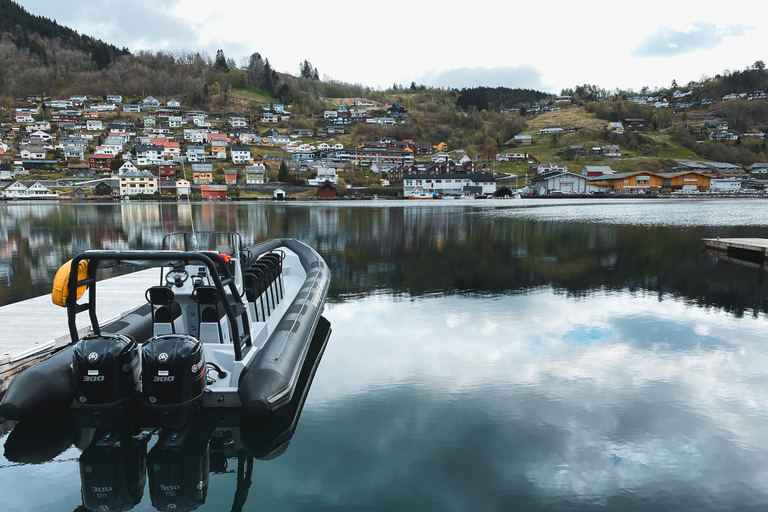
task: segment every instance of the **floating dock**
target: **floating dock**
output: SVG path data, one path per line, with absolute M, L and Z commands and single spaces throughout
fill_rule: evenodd
M 701 240 L 704 242 L 706 249 L 722 252 L 732 257 L 758 263 L 765 263 L 768 247 L 768 239 L 760 238 L 705 238 Z
M 66 346 L 71 344 L 67 323 L 67 312 L 65 308 L 54 305 L 51 299 L 51 294 L 0 307 L 0 318 L 2 318 L 3 336 L 0 340 L 0 396 L 4 393 L 12 377 L 26 368 Z M 155 268 L 99 281 L 97 312 L 103 324 L 145 302 L 144 292 L 152 286 L 159 284 L 159 273 Z M 82 336 L 90 330 L 89 315 L 78 315 L 77 324 Z

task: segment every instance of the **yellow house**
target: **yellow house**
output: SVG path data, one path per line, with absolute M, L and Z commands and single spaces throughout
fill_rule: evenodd
M 209 184 L 213 183 L 213 173 L 205 171 L 194 171 L 193 174 L 193 183 L 198 184 Z
M 127 172 L 119 176 L 119 188 L 121 196 L 143 194 L 154 194 L 158 189 L 158 178 L 148 171 L 140 171 L 136 172 Z
M 436 151 L 442 151 L 446 152 L 448 151 L 448 147 L 446 143 L 445 142 L 441 142 L 434 146 L 434 147 Z

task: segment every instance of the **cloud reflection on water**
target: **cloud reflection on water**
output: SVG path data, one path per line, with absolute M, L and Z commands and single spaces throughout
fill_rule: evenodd
M 314 384 L 303 418 L 302 432 L 346 430 L 339 423 L 356 422 L 355 438 L 326 440 L 327 447 L 357 451 L 367 456 L 351 463 L 365 476 L 378 461 L 408 472 L 443 471 L 442 465 L 454 460 L 470 480 L 491 472 L 488 484 L 544 499 L 562 496 L 595 504 L 636 493 L 652 502 L 671 491 L 670 500 L 711 498 L 731 503 L 745 499 L 765 501 L 768 446 L 763 431 L 768 412 L 768 351 L 763 342 L 765 317 L 740 318 L 721 312 L 693 308 L 681 301 L 626 293 L 599 293 L 587 300 L 573 300 L 544 289 L 530 294 L 483 300 L 441 296 L 416 300 L 380 295 L 328 306 L 326 316 L 333 322 L 334 336 L 348 341 L 342 345 L 330 343 Z M 379 486 L 399 477 L 379 467 Z M 731 494 L 741 487 L 742 497 Z

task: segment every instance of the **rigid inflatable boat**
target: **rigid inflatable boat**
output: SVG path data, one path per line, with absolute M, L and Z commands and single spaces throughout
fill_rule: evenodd
M 110 427 L 124 423 L 139 411 L 151 411 L 168 427 L 190 423 L 199 409 L 242 409 L 253 418 L 270 414 L 289 402 L 295 391 L 298 376 L 319 321 L 328 290 L 330 273 L 322 257 L 310 247 L 294 239 L 275 239 L 245 248 L 237 232 L 178 232 L 165 236 L 161 250 L 121 251 L 86 251 L 63 266 L 54 284 L 53 299 L 66 306 L 69 331 L 73 345 L 15 376 L 0 404 L 0 416 L 13 420 L 45 415 L 59 409 L 74 407 L 86 411 L 98 427 Z M 114 320 L 100 325 L 96 312 L 97 269 L 119 266 L 159 267 L 159 283 L 145 291 L 146 302 Z M 90 328 L 85 336 L 75 320 L 79 313 L 88 313 Z

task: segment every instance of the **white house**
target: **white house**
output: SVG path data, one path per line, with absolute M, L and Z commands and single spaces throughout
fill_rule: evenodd
M 176 192 L 178 196 L 186 195 L 188 197 L 191 192 L 191 185 L 189 181 L 185 179 L 181 179 L 176 181 L 175 186 L 176 184 Z
M 542 163 L 537 166 L 537 174 L 541 174 L 548 173 L 554 171 L 563 172 L 567 172 L 567 168 L 564 164 L 556 163 Z
M 327 119 L 334 119 L 338 117 L 338 111 L 336 110 L 325 110 L 324 113 L 324 118 Z
M 434 153 L 431 157 L 431 161 L 437 163 L 450 161 L 450 156 L 447 152 L 439 151 Z
M 135 146 L 137 161 L 137 165 L 142 166 L 147 165 L 158 164 L 163 161 L 164 146 L 158 145 L 138 145 Z
M 249 147 L 237 146 L 232 146 L 231 151 L 232 162 L 235 164 L 248 164 L 252 163 L 252 159 Z
M 184 129 L 183 135 L 185 141 L 193 142 L 198 143 L 205 142 L 207 139 L 208 130 Z
M 2 193 L 3 197 L 22 197 L 26 196 L 26 192 L 27 188 L 24 184 L 18 181 L 14 181 L 4 185 L 0 185 L 0 188 L 2 188 Z
M 2 195 L 5 197 L 31 199 L 58 199 L 58 193 L 52 191 L 37 181 L 28 187 L 18 181 L 14 181 L 5 186 L 2 190 Z
M 448 195 L 481 195 L 492 194 L 496 192 L 496 182 L 492 174 L 466 173 L 468 174 L 411 174 L 403 177 L 403 191 L 405 197 L 413 192 L 433 192 Z
M 232 117 L 230 118 L 229 119 L 229 124 L 234 128 L 242 128 L 247 126 L 247 123 L 245 118 L 241 117 Z
M 46 150 L 43 146 L 29 145 L 23 147 L 20 152 L 21 160 L 40 160 L 45 159 L 46 154 Z
M 329 182 L 335 185 L 338 183 L 338 177 L 336 173 L 336 169 L 322 166 L 319 166 L 315 169 L 317 170 L 317 174 L 316 178 L 309 179 L 307 182 L 308 184 L 313 186 L 317 186 L 321 185 L 326 182 Z
M 172 99 L 168 101 L 166 105 L 171 108 L 180 108 L 180 102 L 174 99 Z
M 186 157 L 189 162 L 203 162 L 205 159 L 205 147 L 202 145 L 188 145 L 187 148 Z
M 103 130 L 103 124 L 101 120 L 97 120 L 89 119 L 90 120 L 86 120 L 86 130 L 91 131 L 99 131 Z
M 183 117 L 179 116 L 169 116 L 168 120 L 170 129 L 171 128 L 180 128 L 184 125 Z
M 266 123 L 276 123 L 279 121 L 279 117 L 275 114 L 271 112 L 264 112 L 262 115 L 261 122 Z
M 553 125 L 549 125 L 551 126 L 547 126 L 544 128 L 540 129 L 540 134 L 560 134 L 564 133 L 564 132 L 563 128 Z
M 118 170 L 118 175 L 121 175 L 127 173 L 134 173 L 139 172 L 139 170 L 132 162 L 128 161 L 126 161 Z
M 51 135 L 43 131 L 39 130 L 33 132 L 29 134 L 29 138 L 34 139 L 36 139 L 42 141 L 51 141 L 54 137 Z
M 277 134 L 279 135 L 274 135 L 270 137 L 268 137 L 269 140 L 273 145 L 280 146 L 290 143 L 290 136 L 288 135 L 281 135 Z

